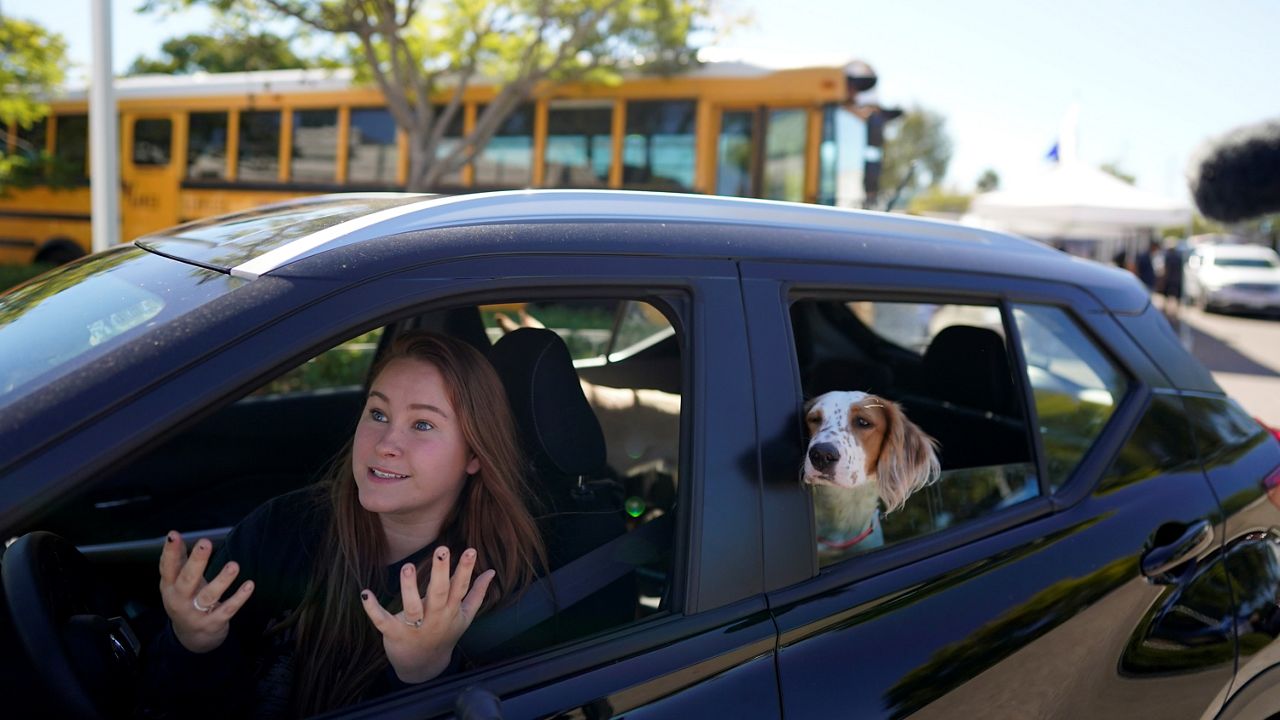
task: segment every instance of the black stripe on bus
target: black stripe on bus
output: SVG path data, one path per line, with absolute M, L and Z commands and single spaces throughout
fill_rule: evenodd
M 58 212 L 0 209 L 0 217 L 36 219 L 64 220 L 89 222 L 91 218 L 90 214 L 86 213 L 72 213 Z
M 23 238 L 16 238 L 0 237 L 0 247 L 34 248 L 36 244 L 35 240 Z

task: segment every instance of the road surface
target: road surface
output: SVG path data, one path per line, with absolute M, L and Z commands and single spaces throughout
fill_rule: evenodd
M 1184 344 L 1213 374 L 1218 383 L 1248 411 L 1270 426 L 1280 428 L 1280 319 L 1251 316 L 1227 315 L 1203 312 L 1194 308 L 1184 308 L 1181 335 Z

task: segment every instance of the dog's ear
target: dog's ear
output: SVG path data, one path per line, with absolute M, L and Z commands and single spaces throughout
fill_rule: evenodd
M 910 495 L 936 480 L 940 475 L 940 463 L 936 452 L 937 442 L 910 420 L 896 403 L 882 399 L 887 425 L 880 456 L 877 465 L 877 483 L 879 494 L 885 505 L 886 513 L 899 509 L 903 506 Z
M 806 416 L 815 404 L 819 402 L 826 393 L 824 393 L 809 399 L 804 402 L 802 413 Z

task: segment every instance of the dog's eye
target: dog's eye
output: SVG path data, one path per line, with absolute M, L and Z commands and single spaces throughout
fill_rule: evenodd
M 855 418 L 855 422 L 858 427 L 864 428 L 868 428 L 873 427 L 871 423 L 865 419 L 861 417 Z

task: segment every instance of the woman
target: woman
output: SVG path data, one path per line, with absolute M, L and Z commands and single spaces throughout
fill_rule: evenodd
M 171 531 L 160 559 L 161 593 L 170 624 L 153 649 L 145 679 L 144 695 L 156 711 L 224 716 L 248 710 L 258 716 L 311 715 L 436 677 L 465 663 L 455 646 L 478 613 L 515 597 L 545 565 L 545 552 L 534 521 L 526 508 L 527 495 L 514 424 L 502 385 L 489 363 L 472 347 L 445 336 L 414 333 L 398 338 L 375 370 L 364 410 L 353 437 L 321 488 L 293 492 L 270 501 L 237 525 L 211 563 L 211 542 L 199 539 L 188 557 L 181 536 Z

